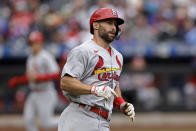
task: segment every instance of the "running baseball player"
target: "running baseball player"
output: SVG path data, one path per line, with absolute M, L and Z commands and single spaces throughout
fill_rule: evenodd
M 30 46 L 32 51 L 32 55 L 29 56 L 27 60 L 26 69 L 26 74 L 16 77 L 12 78 L 9 82 L 9 86 L 13 87 L 20 84 L 29 84 L 31 91 L 31 92 L 27 98 L 24 108 L 24 120 L 27 131 L 38 131 L 38 126 L 36 126 L 36 116 L 38 116 L 40 120 L 40 124 L 43 129 L 57 128 L 58 122 L 58 118 L 54 117 L 53 118 L 53 114 L 57 100 L 57 93 L 54 87 L 54 84 L 52 80 L 57 78 L 59 73 L 59 68 L 57 63 L 53 56 L 51 54 L 44 50 L 42 48 L 44 41 L 44 37 L 42 33 L 38 31 L 34 31 L 30 33 L 29 38 Z
M 63 92 L 71 101 L 68 107 L 61 114 L 58 126 L 58 131 L 110 131 L 109 123 L 112 113 L 113 105 L 121 111 L 132 119 L 134 119 L 135 114 L 133 105 L 131 103 L 125 102 L 121 95 L 121 91 L 119 87 L 119 77 L 121 73 L 123 62 L 123 57 L 117 50 L 113 48 L 110 44 L 114 39 L 118 37 L 120 32 L 119 25 L 123 24 L 124 20 L 118 17 L 117 11 L 113 9 L 109 8 L 102 8 L 95 11 L 92 15 L 90 19 L 90 31 L 93 35 L 93 39 L 88 41 L 73 49 L 72 49 L 68 55 L 67 61 L 63 69 L 61 76 L 61 88 Z

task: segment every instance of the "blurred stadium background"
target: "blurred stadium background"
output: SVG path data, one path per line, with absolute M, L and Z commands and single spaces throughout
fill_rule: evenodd
M 23 130 L 23 123 L 22 114 L 24 102 L 29 90 L 25 84 L 16 88 L 8 88 L 8 80 L 15 75 L 19 75 L 24 74 L 26 58 L 30 52 L 27 39 L 29 32 L 35 29 L 40 29 L 44 34 L 46 39 L 44 48 L 48 50 L 55 56 L 57 61 L 60 62 L 62 58 L 69 50 L 92 37 L 89 32 L 89 17 L 94 10 L 101 7 L 112 7 L 117 9 L 120 16 L 124 18 L 126 22 L 122 27 L 122 35 L 119 41 L 113 42 L 113 46 L 123 54 L 124 58 L 124 67 L 122 75 L 120 79 L 120 85 L 124 98 L 128 101 L 134 104 L 136 112 L 136 119 L 135 123 L 130 125 L 129 119 L 121 114 L 115 109 L 111 123 L 112 131 L 125 131 L 132 130 L 143 131 L 154 130 L 191 131 L 196 130 L 196 0 L 0 0 L 0 130 L 4 131 L 9 130 Z M 56 108 L 56 113 L 57 117 L 68 104 L 60 98 Z M 59 91 L 58 81 L 55 88 Z

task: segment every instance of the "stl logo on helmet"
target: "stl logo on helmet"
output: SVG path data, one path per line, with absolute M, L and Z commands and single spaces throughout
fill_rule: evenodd
M 112 12 L 113 16 L 117 16 L 117 11 L 113 9 L 112 8 Z

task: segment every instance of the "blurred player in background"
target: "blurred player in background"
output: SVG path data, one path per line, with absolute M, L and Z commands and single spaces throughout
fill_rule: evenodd
M 54 110 L 58 99 L 57 94 L 54 83 L 52 80 L 58 78 L 59 72 L 59 67 L 55 59 L 51 54 L 46 51 L 42 49 L 44 41 L 44 37 L 42 33 L 38 31 L 34 31 L 30 33 L 29 37 L 29 41 L 32 52 L 32 54 L 28 57 L 26 67 L 26 73 L 25 75 L 12 78 L 9 82 L 10 87 L 14 87 L 14 86 L 22 84 L 26 84 L 28 83 L 31 90 L 31 92 L 27 98 L 24 108 L 24 119 L 27 131 L 38 131 L 38 128 L 36 124 L 36 116 L 39 116 L 40 124 L 42 128 L 47 130 L 52 129 L 57 127 L 58 122 L 58 118 L 54 117 L 53 116 Z
M 117 13 L 114 9 L 108 8 L 102 8 L 95 11 L 92 15 L 90 19 L 90 31 L 94 36 L 92 40 L 90 40 L 71 50 L 68 56 L 67 61 L 63 69 L 61 76 L 61 88 L 64 92 L 64 94 L 69 97 L 71 102 L 69 105 L 61 114 L 58 126 L 58 131 L 109 131 L 110 129 L 109 122 L 112 114 L 113 104 L 116 107 L 126 115 L 133 119 L 135 115 L 134 108 L 132 104 L 127 102 L 122 98 L 121 93 L 119 86 L 119 77 L 121 73 L 123 62 L 123 57 L 117 50 L 113 48 L 110 44 L 115 38 L 118 39 L 120 31 L 119 26 L 124 23 L 123 19 L 119 18 Z

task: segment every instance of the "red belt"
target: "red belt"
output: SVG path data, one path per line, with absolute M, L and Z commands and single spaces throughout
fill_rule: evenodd
M 95 113 L 101 116 L 107 120 L 108 116 L 108 112 L 105 110 L 95 107 L 90 107 L 89 110 L 90 111 Z M 89 106 L 84 104 L 79 104 L 80 107 L 85 109 L 87 107 L 85 106 Z

